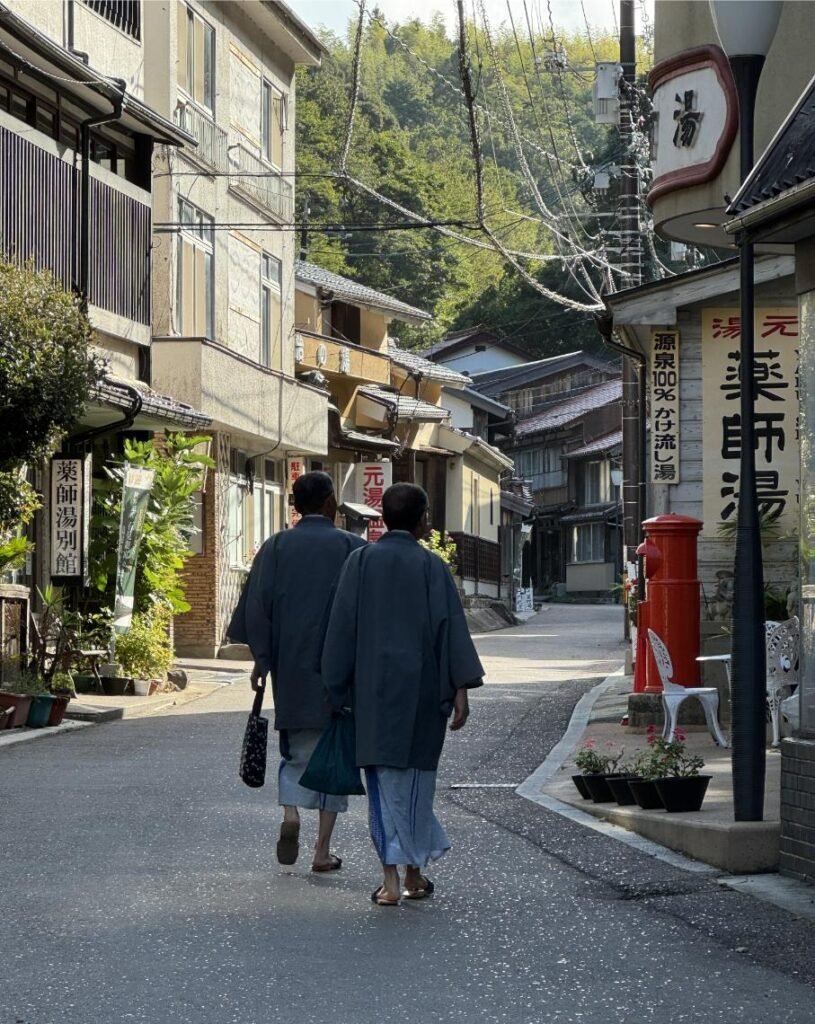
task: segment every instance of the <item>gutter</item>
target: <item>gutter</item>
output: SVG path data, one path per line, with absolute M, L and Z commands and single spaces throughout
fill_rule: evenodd
M 127 430 L 132 426 L 142 409 L 143 399 L 138 389 L 122 381 L 118 386 L 130 393 L 133 399 L 133 404 L 121 420 L 107 425 L 89 430 L 69 438 L 67 443 L 68 449 L 84 447 L 88 442 L 105 435 Z
M 804 201 L 811 199 L 815 200 L 815 178 L 812 178 L 756 205 L 742 215 L 731 220 L 723 225 L 725 232 L 732 235 L 748 230 L 752 227 L 768 220 L 775 218 Z

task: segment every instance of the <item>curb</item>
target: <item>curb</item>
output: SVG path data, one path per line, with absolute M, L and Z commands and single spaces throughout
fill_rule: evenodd
M 23 743 L 46 739 L 83 729 L 95 724 L 87 721 L 64 721 L 59 725 L 54 727 L 31 730 L 17 734 L 9 729 L 10 735 L 5 736 L 0 733 L 0 751 L 8 747 L 16 746 Z
M 693 860 L 619 826 L 600 820 L 573 806 L 542 792 L 542 788 L 552 779 L 575 748 L 590 718 L 592 710 L 597 700 L 618 683 L 625 670 L 620 669 L 584 695 L 576 705 L 565 734 L 540 766 L 515 790 L 516 794 L 567 819 L 609 837 L 672 866 L 691 873 L 711 877 L 721 886 L 773 905 L 789 913 L 815 922 L 815 886 L 773 873 L 745 875 L 732 875 L 702 862 Z

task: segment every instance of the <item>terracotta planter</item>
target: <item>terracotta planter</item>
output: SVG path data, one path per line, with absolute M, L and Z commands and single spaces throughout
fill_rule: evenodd
M 628 779 L 628 786 L 638 806 L 643 809 L 650 810 L 663 809 L 664 805 L 658 791 L 654 781 L 641 779 L 639 780 Z
M 666 810 L 670 813 L 685 812 L 695 812 L 700 810 L 710 781 L 712 776 L 691 776 L 682 778 L 667 778 L 655 780 L 655 784 Z
M 27 720 L 33 699 L 31 696 L 4 692 L 0 694 L 0 708 L 13 707 L 15 712 L 10 728 L 14 728 L 24 726 Z
M 56 726 L 62 723 L 71 696 L 64 694 L 56 694 L 51 709 L 51 711 L 47 725 L 50 727 Z
M 638 776 L 622 776 L 608 779 L 608 785 L 613 797 L 619 806 L 630 806 L 636 803 L 635 799 L 629 785 L 629 781 L 638 781 Z
M 7 708 L 0 708 L 0 731 L 11 728 L 14 715 L 14 708 L 9 707 Z
M 583 799 L 587 800 L 591 800 L 591 795 L 585 781 L 585 776 L 577 774 L 578 775 L 572 775 L 572 781 Z

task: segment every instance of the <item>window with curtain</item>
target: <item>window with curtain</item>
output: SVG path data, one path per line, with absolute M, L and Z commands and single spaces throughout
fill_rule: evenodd
M 605 560 L 605 523 L 589 523 L 573 526 L 572 549 L 572 562 L 600 562 Z
M 281 296 L 282 280 L 282 266 L 280 261 L 267 253 L 262 253 L 261 258 L 261 342 L 260 362 L 264 366 L 276 369 L 282 369 L 282 300 Z
M 587 505 L 598 504 L 608 500 L 608 487 L 606 482 L 607 466 L 605 462 L 586 462 L 582 467 L 582 492 L 581 496 L 582 504 Z
M 178 237 L 178 276 L 177 281 L 178 325 L 180 333 L 184 336 L 213 338 L 213 313 L 214 271 L 213 254 L 214 244 L 213 219 L 185 200 L 179 199 L 179 220 L 181 227 Z
M 212 27 L 184 3 L 179 2 L 177 10 L 178 18 L 178 40 L 177 79 L 179 87 L 198 105 L 213 113 L 215 104 L 215 33 Z
M 283 155 L 284 135 L 287 125 L 287 103 L 285 95 L 265 79 L 262 85 L 261 104 L 261 132 L 262 152 L 265 159 L 277 169 L 282 169 L 283 163 Z

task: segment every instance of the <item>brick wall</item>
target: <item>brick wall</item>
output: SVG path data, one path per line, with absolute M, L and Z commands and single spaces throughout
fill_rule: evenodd
M 203 502 L 203 553 L 192 557 L 183 572 L 187 599 L 192 606 L 191 611 L 175 617 L 175 638 L 176 652 L 179 657 L 216 657 L 221 638 L 219 634 L 218 567 L 220 540 L 220 520 L 218 476 L 216 470 L 209 470 Z M 212 453 L 218 451 L 217 436 L 213 436 Z
M 815 883 L 815 741 L 795 738 L 782 740 L 780 866 L 780 873 Z

